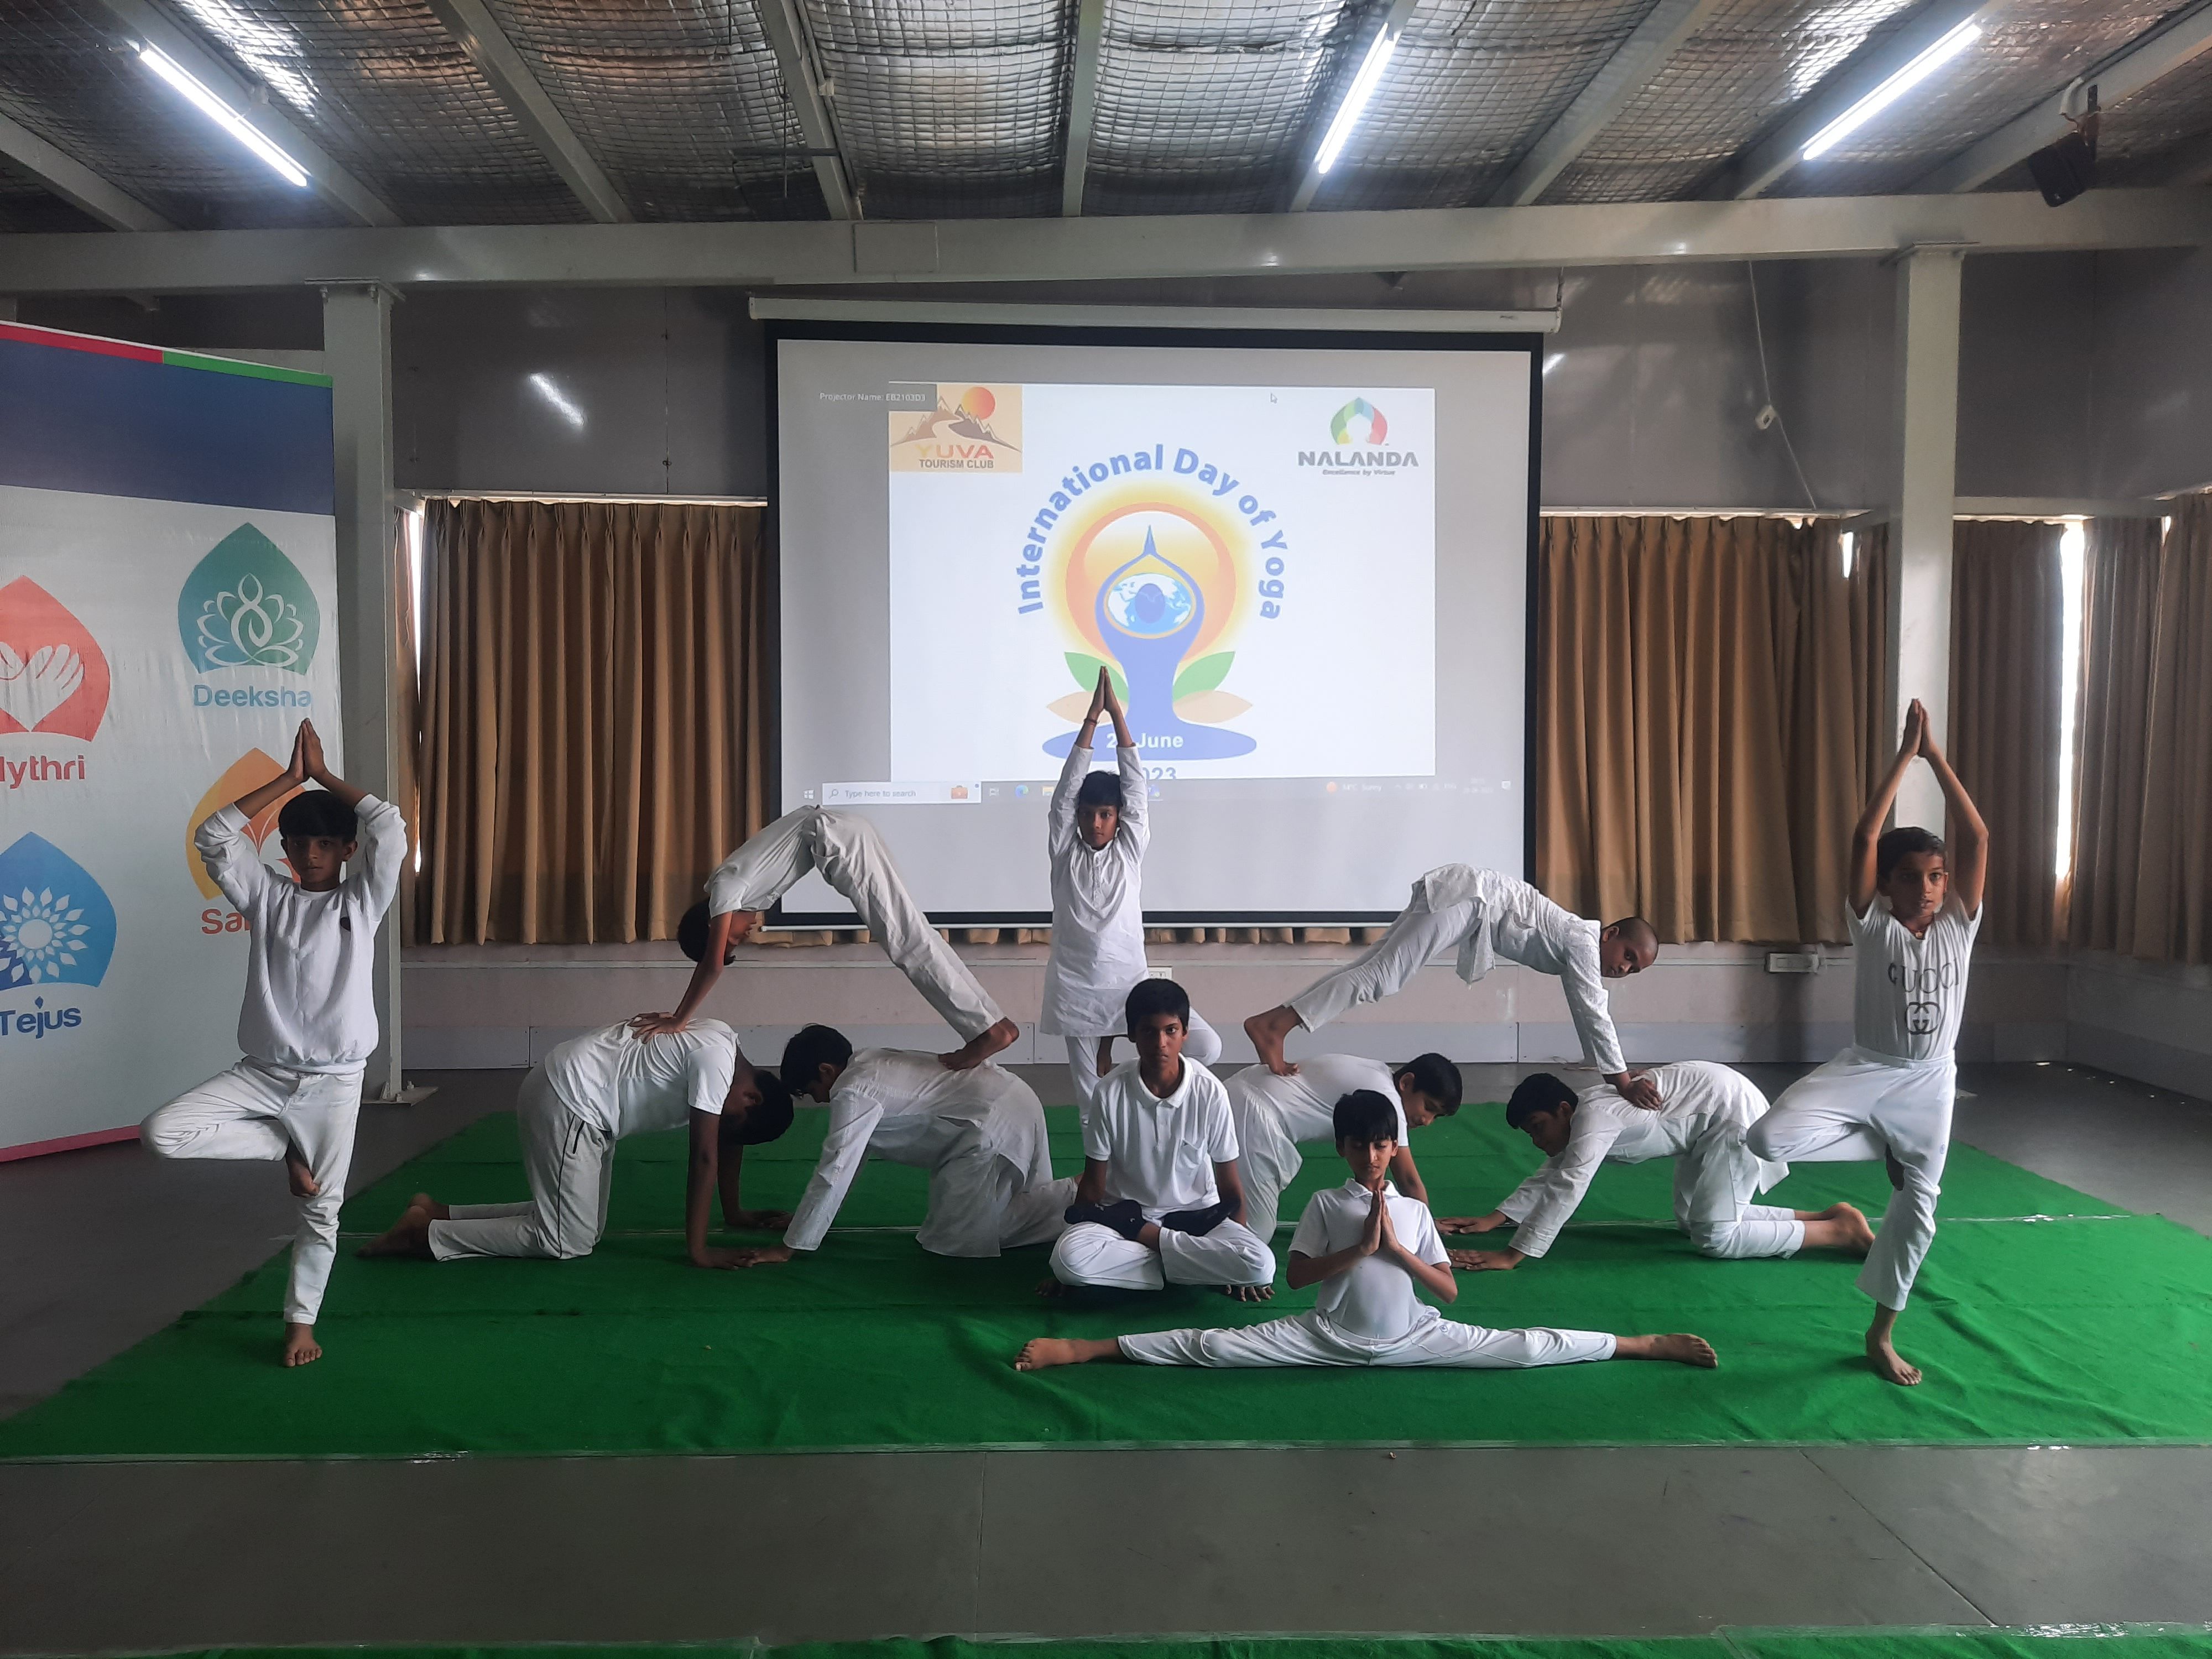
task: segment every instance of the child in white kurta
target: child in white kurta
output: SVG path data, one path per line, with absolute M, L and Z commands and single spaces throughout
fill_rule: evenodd
M 1123 1028 L 1125 999 L 1132 987 L 1147 976 L 1141 894 L 1142 864 L 1149 844 L 1149 786 L 1139 751 L 1132 741 L 1108 674 L 1103 670 L 1089 715 L 1077 734 L 1051 800 L 1048 830 L 1053 903 L 1051 938 L 1038 1030 L 1041 1035 L 1064 1036 L 1078 1106 L 1085 1116 L 1100 1089 L 1102 1050 Z M 1118 775 L 1091 771 L 1093 738 L 1102 708 L 1111 714 L 1116 732 Z M 1194 1010 L 1189 1019 L 1185 1057 L 1203 1066 L 1218 1059 L 1222 1044 L 1218 1034 Z M 1103 846 L 1091 839 L 1093 830 L 1104 836 Z
M 1332 1139 L 1334 1104 L 1346 1094 L 1366 1089 L 1391 1100 L 1397 1115 L 1397 1149 L 1391 1166 L 1397 1189 L 1425 1203 L 1428 1196 L 1407 1139 L 1409 1127 L 1422 1127 L 1459 1109 L 1462 1081 L 1456 1066 L 1440 1054 L 1424 1054 L 1401 1068 L 1351 1054 L 1309 1057 L 1290 1076 L 1279 1076 L 1260 1064 L 1242 1068 L 1224 1079 L 1236 1129 L 1248 1227 L 1262 1240 L 1273 1241 L 1279 1221 L 1281 1194 L 1304 1167 L 1300 1143 Z
M 1453 1253 L 1454 1265 L 1465 1268 L 1510 1267 L 1546 1255 L 1581 1202 L 1601 1164 L 1674 1158 L 1674 1210 L 1678 1226 L 1703 1254 L 1723 1259 L 1793 1255 L 1808 1244 L 1863 1249 L 1872 1241 L 1862 1214 L 1848 1204 L 1815 1213 L 1756 1203 L 1755 1199 L 1788 1175 L 1788 1164 L 1760 1159 L 1745 1146 L 1745 1133 L 1768 1109 L 1764 1095 L 1742 1074 L 1716 1062 L 1692 1061 L 1660 1066 L 1652 1072 L 1666 1103 L 1657 1113 L 1632 1107 L 1609 1085 L 1600 1084 L 1577 1095 L 1558 1077 L 1540 1073 L 1521 1081 L 1508 1107 L 1508 1121 L 1549 1153 L 1546 1162 L 1486 1217 L 1441 1220 L 1446 1235 L 1516 1228 L 1510 1251 Z
M 313 1331 L 334 1256 L 367 1062 L 380 1042 L 373 988 L 376 931 L 395 896 L 408 848 L 405 824 L 398 808 L 355 788 L 329 771 L 311 723 L 302 721 L 286 772 L 210 817 L 194 831 L 194 845 L 216 887 L 247 924 L 247 980 L 237 1030 L 241 1060 L 153 1112 L 141 1127 L 143 1142 L 160 1158 L 287 1161 L 301 1206 L 284 1304 L 286 1364 L 307 1364 L 321 1355 Z M 277 830 L 296 879 L 264 865 L 247 827 L 252 818 L 309 780 L 322 787 L 285 802 Z M 358 847 L 364 855 L 345 872 Z
M 1263 1063 L 1279 1073 L 1291 1069 L 1283 1054 L 1283 1041 L 1295 1030 L 1317 1030 L 1357 1005 L 1378 1001 L 1399 991 L 1430 958 L 1446 949 L 1456 950 L 1456 970 L 1463 982 L 1473 983 L 1487 975 L 1500 957 L 1559 978 L 1586 1061 L 1639 1104 L 1656 1109 L 1660 1098 L 1647 1079 L 1630 1077 L 1612 1019 L 1604 980 L 1636 974 L 1656 960 L 1656 941 L 1648 925 L 1632 917 L 1604 927 L 1575 915 L 1547 898 L 1529 884 L 1492 870 L 1451 864 L 1431 871 L 1415 882 L 1407 907 L 1365 955 L 1313 984 L 1287 1003 L 1246 1022 Z

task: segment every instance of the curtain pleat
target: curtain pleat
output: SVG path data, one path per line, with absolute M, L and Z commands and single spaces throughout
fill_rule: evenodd
M 758 510 L 737 507 L 470 501 L 430 503 L 426 527 L 422 801 L 423 866 L 417 894 L 417 935 L 426 942 L 580 943 L 669 937 L 714 866 L 765 821 L 768 578 Z

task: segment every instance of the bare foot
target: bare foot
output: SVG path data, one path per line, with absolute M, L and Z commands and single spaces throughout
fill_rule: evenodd
M 1878 1376 L 1886 1381 L 1902 1386 L 1915 1386 L 1923 1380 L 1923 1372 L 1899 1355 L 1887 1334 L 1869 1331 L 1866 1339 L 1865 1349 L 1869 1360 Z
M 1112 1340 L 1077 1340 L 1040 1338 L 1026 1342 L 1014 1363 L 1017 1370 L 1031 1371 L 1064 1365 L 1082 1364 L 1118 1354 L 1118 1344 Z
M 1297 1067 L 1285 1060 L 1283 1048 L 1287 1036 L 1300 1027 L 1299 1017 L 1285 1004 L 1245 1019 L 1244 1030 L 1254 1044 L 1261 1062 L 1273 1073 L 1287 1076 L 1296 1074 Z
M 1235 1302 L 1254 1304 L 1272 1299 L 1274 1287 L 1272 1284 L 1264 1285 L 1224 1285 L 1219 1287 L 1222 1294 Z
M 1864 1213 L 1856 1206 L 1847 1202 L 1838 1202 L 1822 1212 L 1816 1219 L 1829 1223 L 1840 1230 L 1839 1246 L 1863 1255 L 1870 1250 L 1875 1239 L 1875 1233 Z
M 1669 1361 L 1710 1370 L 1717 1366 L 1717 1356 L 1711 1346 L 1700 1337 L 1687 1333 L 1616 1338 L 1616 1358 Z
M 324 1351 L 316 1340 L 313 1324 L 288 1322 L 285 1328 L 285 1336 L 281 1361 L 283 1366 L 289 1368 L 307 1365 L 322 1358 Z
M 307 1161 L 297 1151 L 288 1145 L 284 1160 L 290 1193 L 295 1197 L 302 1199 L 311 1198 L 319 1194 L 319 1188 Z
M 428 1259 L 431 1255 L 428 1236 L 429 1224 L 434 1219 L 448 1218 L 448 1206 L 439 1205 L 427 1194 L 418 1193 L 389 1230 L 357 1250 L 360 1257 L 413 1256 Z
M 1019 1027 L 1010 1019 L 1002 1018 L 958 1049 L 940 1056 L 940 1063 L 946 1070 L 959 1071 L 973 1069 L 994 1054 L 1006 1048 L 1018 1039 Z

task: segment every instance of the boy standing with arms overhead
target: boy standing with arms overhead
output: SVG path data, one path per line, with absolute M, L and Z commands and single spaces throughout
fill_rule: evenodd
M 1917 1384 L 1923 1373 L 1896 1352 L 1892 1333 L 1936 1231 L 1936 1201 L 1947 1156 L 1955 1089 L 1955 1044 L 1963 1013 L 1972 950 L 1981 917 L 1989 833 L 1978 811 L 1932 737 L 1923 706 L 1916 699 L 1907 711 L 1901 749 L 1854 829 L 1848 921 L 1855 966 L 1854 1044 L 1787 1090 L 1746 1136 L 1748 1148 L 1763 1159 L 1810 1162 L 1884 1158 L 1894 1190 L 1857 1285 L 1877 1304 L 1864 1346 L 1876 1374 L 1899 1385 Z M 1917 826 L 1881 830 L 1906 771 L 1917 756 L 1935 771 L 1958 833 L 1955 865 L 1942 838 Z
M 154 1111 L 141 1126 L 143 1142 L 160 1158 L 283 1161 L 301 1210 L 284 1311 L 283 1364 L 305 1365 L 322 1357 L 313 1329 L 332 1262 L 367 1061 L 380 1040 L 373 994 L 375 931 L 395 896 L 408 845 L 398 809 L 367 794 L 327 770 L 320 740 L 310 721 L 301 721 L 286 771 L 203 822 L 193 838 L 211 879 L 250 927 L 247 981 L 238 1026 L 240 1062 Z M 246 828 L 252 818 L 309 781 L 320 787 L 285 802 L 277 830 L 293 879 L 264 866 Z M 367 854 L 349 874 L 343 867 L 364 842 Z
M 1086 717 L 1073 742 L 1051 802 L 1048 829 L 1054 920 L 1038 1031 L 1065 1037 L 1079 1110 L 1086 1120 L 1110 1063 L 1113 1040 L 1121 1027 L 1129 988 L 1147 976 L 1141 898 L 1142 863 L 1149 844 L 1149 790 L 1145 769 L 1108 671 L 1102 667 Z M 1189 1016 L 1183 1058 L 1203 1066 L 1218 1059 L 1222 1046 L 1218 1033 L 1194 1012 Z M 1090 770 L 1094 738 L 1102 711 L 1110 718 L 1115 733 L 1118 774 Z

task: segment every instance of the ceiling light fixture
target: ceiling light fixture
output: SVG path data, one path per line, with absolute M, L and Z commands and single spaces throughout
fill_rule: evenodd
M 1325 133 L 1314 161 L 1316 173 L 1325 174 L 1330 171 L 1376 89 L 1395 51 L 1402 28 L 1401 22 L 1386 24 L 1371 44 L 1358 73 Z
M 1983 30 L 1971 19 L 1953 28 L 1818 132 L 1805 144 L 1800 159 L 1806 161 L 1817 159 L 1888 106 L 1978 40 Z
M 308 174 L 276 144 L 225 103 L 217 94 L 168 56 L 150 44 L 141 43 L 137 50 L 143 64 L 291 184 L 304 188 L 311 183 Z

